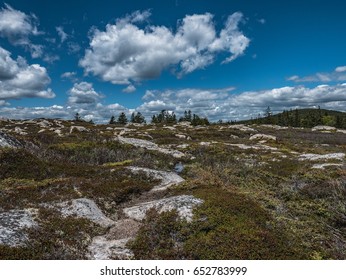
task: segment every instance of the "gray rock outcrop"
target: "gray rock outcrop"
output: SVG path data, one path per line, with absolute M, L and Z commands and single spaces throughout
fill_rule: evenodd
M 151 191 L 159 191 L 164 190 L 170 187 L 170 186 L 178 184 L 184 181 L 184 179 L 175 173 L 173 172 L 160 171 L 146 168 L 136 167 L 128 167 L 131 171 L 135 173 L 142 172 L 146 173 L 148 175 L 153 177 L 153 178 L 161 180 L 160 184 L 156 185 Z
M 203 203 L 203 201 L 191 195 L 179 195 L 181 196 L 176 196 L 157 200 L 141 203 L 132 207 L 127 208 L 123 209 L 124 214 L 128 217 L 135 220 L 140 221 L 144 219 L 146 215 L 146 213 L 149 209 L 154 208 L 160 213 L 167 211 L 176 210 L 181 218 L 188 220 L 186 221 L 191 221 L 193 216 L 193 208 Z
M 118 135 L 117 140 L 121 143 L 129 144 L 138 147 L 145 148 L 149 150 L 157 151 L 162 153 L 171 155 L 175 158 L 182 158 L 186 156 L 185 154 L 177 150 L 162 148 L 157 145 L 157 144 L 150 141 L 134 138 L 126 138 Z
M 0 131 L 0 147 L 4 147 L 15 148 L 22 147 L 22 144 L 15 138 L 2 131 Z
M 27 240 L 27 236 L 24 229 L 31 228 L 38 225 L 36 223 L 34 220 L 34 216 L 36 213 L 36 209 L 25 209 L 23 210 L 12 210 L 5 212 L 0 213 L 0 244 L 10 246 L 14 246 L 12 247 L 23 245 Z

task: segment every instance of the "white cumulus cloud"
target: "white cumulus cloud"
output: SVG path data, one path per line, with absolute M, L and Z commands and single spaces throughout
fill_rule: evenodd
M 28 51 L 30 52 L 33 58 L 37 58 L 43 56 L 43 46 L 32 43 L 29 37 L 32 36 L 36 36 L 42 34 L 42 32 L 38 31 L 38 18 L 34 15 L 28 15 L 18 10 L 16 10 L 6 3 L 5 6 L 0 11 L 0 36 L 8 39 L 11 44 L 24 47 Z
M 124 89 L 122 91 L 126 93 L 131 93 L 136 91 L 136 87 L 131 84 Z
M 47 69 L 37 64 L 28 65 L 25 59 L 19 56 L 16 61 L 12 59 L 10 52 L 0 47 L 0 100 L 13 99 L 20 99 L 26 97 L 31 97 L 52 98 L 56 96 L 50 88 L 47 88 L 51 80 L 47 73 Z
M 201 69 L 213 63 L 217 54 L 221 52 L 227 53 L 228 57 L 224 62 L 230 62 L 244 53 L 250 41 L 239 29 L 239 24 L 243 19 L 243 15 L 238 12 L 229 16 L 223 29 L 217 34 L 213 20 L 213 16 L 209 13 L 197 15 L 188 15 L 178 22 L 176 32 L 167 27 L 150 25 L 141 28 L 135 24 L 146 20 L 151 14 L 147 11 L 141 13 L 137 12 L 117 20 L 115 24 L 107 24 L 105 31 L 94 29 L 90 39 L 90 45 L 79 63 L 84 69 L 86 73 L 90 73 L 114 84 L 130 85 L 132 81 L 139 81 L 158 77 L 164 69 L 170 69 L 179 76 Z
M 346 66 L 338 66 L 340 67 L 336 67 L 335 72 L 346 72 Z
M 0 32 L 1 36 L 6 37 L 10 40 L 13 41 L 19 40 L 21 37 L 25 37 L 31 35 L 35 35 L 39 34 L 37 27 L 37 21 L 35 16 L 26 15 L 26 14 L 20 11 L 14 9 L 6 3 L 4 8 L 2 8 L 0 12 Z
M 93 104 L 97 102 L 102 96 L 94 90 L 93 85 L 90 83 L 85 82 L 81 82 L 79 83 L 75 83 L 73 87 L 69 90 L 69 94 L 68 103 L 71 104 Z

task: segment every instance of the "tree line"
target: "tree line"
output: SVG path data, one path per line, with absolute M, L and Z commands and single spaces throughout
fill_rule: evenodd
M 249 120 L 244 123 L 259 124 L 268 124 L 284 126 L 299 127 L 305 127 L 309 128 L 320 125 L 332 126 L 338 128 L 346 128 L 346 114 L 341 112 L 329 110 L 322 109 L 319 107 L 316 109 L 297 109 L 285 110 L 281 113 L 273 115 L 270 107 L 267 107 L 262 117 L 260 114 L 257 118 Z
M 337 128 L 346 128 L 346 113 L 318 108 L 319 109 L 298 109 L 284 110 L 283 112 L 273 115 L 270 107 L 268 106 L 262 115 L 259 113 L 257 117 L 250 120 L 240 121 L 230 121 L 224 122 L 220 120 L 216 123 L 220 124 L 224 123 L 231 124 L 239 123 L 250 124 L 268 124 L 284 126 L 299 127 L 313 127 L 319 125 L 333 126 Z M 209 125 L 210 123 L 207 117 L 201 117 L 197 114 L 193 114 L 190 110 L 186 110 L 183 115 L 179 119 L 173 111 L 161 110 L 158 114 L 154 114 L 151 118 L 151 123 L 158 124 L 175 124 L 181 122 L 189 122 L 192 126 L 203 125 Z M 129 123 L 145 124 L 146 120 L 142 113 L 138 112 L 133 112 L 128 120 L 126 113 L 122 112 L 116 117 L 112 115 L 109 121 L 109 124 L 125 125 Z M 75 113 L 74 121 L 85 122 L 78 113 Z M 91 119 L 89 122 L 94 123 Z
M 161 110 L 161 112 L 153 115 L 151 119 L 151 123 L 158 124 L 176 124 L 179 122 L 188 122 L 195 126 L 200 125 L 208 125 L 210 124 L 209 120 L 205 117 L 201 117 L 196 114 L 192 114 L 191 110 L 185 111 L 183 116 L 178 119 L 175 113 L 165 110 Z M 146 119 L 140 112 L 132 113 L 130 119 L 128 119 L 125 113 L 121 112 L 117 118 L 113 115 L 111 117 L 109 123 L 110 124 L 127 125 L 125 124 L 131 123 L 146 124 Z

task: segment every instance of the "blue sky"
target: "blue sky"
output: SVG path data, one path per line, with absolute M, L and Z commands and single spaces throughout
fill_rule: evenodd
M 70 119 L 77 111 L 85 118 L 100 122 L 107 122 L 112 114 L 116 116 L 123 111 L 128 114 L 140 110 L 147 118 L 163 109 L 175 111 L 179 115 L 189 109 L 212 120 L 229 120 L 249 118 L 263 112 L 268 105 L 275 113 L 284 109 L 320 106 L 324 108 L 346 111 L 346 2 L 333 0 L 297 1 L 257 1 L 253 0 L 213 1 L 172 0 L 164 1 L 114 1 L 109 0 L 91 1 L 9 1 L 1 3 L 0 18 L 0 116 L 6 118 L 60 117 Z

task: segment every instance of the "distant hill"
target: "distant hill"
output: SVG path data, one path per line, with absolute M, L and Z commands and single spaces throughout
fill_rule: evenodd
M 346 113 L 338 111 L 322 109 L 294 109 L 273 115 L 272 116 L 271 112 L 269 107 L 266 112 L 265 116 L 250 120 L 240 121 L 237 123 L 250 124 L 269 124 L 285 126 L 300 127 L 313 127 L 318 125 L 322 125 L 333 126 L 339 128 L 346 128 Z

